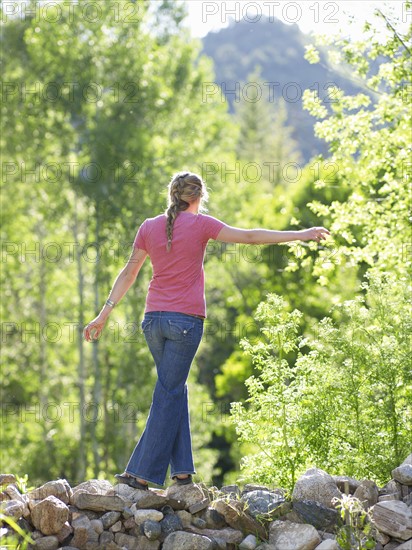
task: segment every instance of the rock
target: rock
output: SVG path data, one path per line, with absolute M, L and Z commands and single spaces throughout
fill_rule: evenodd
M 72 527 L 68 521 L 66 521 L 62 528 L 57 532 L 55 536 L 56 536 L 60 544 L 71 535 L 73 531 Z
M 213 550 L 214 545 L 212 541 L 208 537 L 201 535 L 190 533 L 183 531 L 177 531 L 168 535 L 164 541 L 162 548 L 162 550 Z
M 23 516 L 26 508 L 25 504 L 19 500 L 5 500 L 0 503 L 0 511 L 4 513 L 5 515 L 13 518 L 16 520 Z
M 269 491 L 269 489 L 267 486 L 263 485 L 248 483 L 247 485 L 246 483 L 241 493 L 243 497 L 243 495 L 248 492 L 259 490 Z
M 137 525 L 143 524 L 145 521 L 150 520 L 158 522 L 162 520 L 164 516 L 165 515 L 161 512 L 157 510 L 153 509 L 145 509 L 141 510 L 136 510 L 135 514 L 134 515 L 134 520 Z
M 134 517 L 130 517 L 122 522 L 125 529 L 127 530 L 132 529 L 136 527 L 136 523 L 135 522 Z
M 107 544 L 114 541 L 114 534 L 108 531 L 103 531 L 99 537 L 99 544 L 101 548 L 106 548 Z
M 239 548 L 239 550 L 253 550 L 256 548 L 257 544 L 257 540 L 255 536 L 251 534 L 250 534 L 240 543 Z
M 104 529 L 107 530 L 119 520 L 121 516 L 121 513 L 117 511 L 110 511 L 101 516 L 100 521 L 102 522 L 103 526 Z
M 123 510 L 122 514 L 124 519 L 128 519 L 135 516 L 131 508 L 127 507 Z
M 72 492 L 73 496 L 77 493 L 83 491 L 87 493 L 96 494 L 105 494 L 113 488 L 112 484 L 106 480 L 93 479 L 84 482 L 72 488 Z
M 124 507 L 131 506 L 132 502 L 120 496 L 112 495 L 92 494 L 84 492 L 78 492 L 73 497 L 76 507 L 80 509 L 85 509 L 95 511 L 123 511 Z
M 174 511 L 173 507 L 169 505 L 166 505 L 161 508 L 161 511 L 164 515 L 169 514 L 173 514 L 174 512 Z
M 27 495 L 22 495 L 15 485 L 11 484 L 7 486 L 7 487 L 4 491 L 4 493 L 8 496 L 10 500 L 17 500 L 21 502 L 22 502 L 26 507 L 28 503 L 28 499 Z
M 199 503 L 203 503 L 205 499 L 204 493 L 198 485 L 193 483 L 188 485 L 173 485 L 169 486 L 166 492 L 167 497 L 175 500 L 182 501 L 186 510 L 193 506 Z
M 390 494 L 386 495 L 383 495 L 378 497 L 378 502 L 388 501 L 393 500 L 400 500 L 396 494 Z
M 205 520 L 208 528 L 213 529 L 221 529 L 227 525 L 224 516 L 215 509 L 209 506 L 203 513 L 202 516 Z
M 412 540 L 405 542 L 398 546 L 397 546 L 396 550 L 412 550 Z M 386 546 L 385 549 L 386 550 Z
M 136 537 L 122 533 L 116 533 L 115 538 L 115 542 L 118 546 L 120 548 L 128 550 L 158 550 L 160 546 L 160 542 L 156 540 L 157 541 L 149 541 L 146 537 L 142 536 Z
M 297 481 L 293 489 L 292 498 L 293 501 L 306 500 L 314 500 L 329 508 L 334 508 L 332 501 L 333 497 L 341 498 L 342 494 L 337 487 L 336 484 L 331 476 L 322 470 L 317 468 L 311 468 L 304 473 Z
M 122 522 L 120 520 L 116 522 L 116 523 L 111 526 L 109 530 L 114 533 L 121 532 L 122 530 Z
M 231 500 L 227 501 L 222 499 L 214 501 L 213 506 L 218 512 L 224 516 L 226 522 L 233 528 L 241 531 L 246 535 L 250 533 L 258 536 L 263 539 L 267 539 L 266 529 L 251 516 L 247 514 L 243 511 L 243 504 L 241 501 Z
M 406 465 L 412 465 L 412 453 L 407 456 L 409 457 L 405 457 L 407 458 L 402 462 L 401 466 Z
M 325 540 L 321 542 L 320 545 L 316 546 L 316 550 L 340 550 L 340 547 L 338 543 L 334 540 Z
M 160 537 L 161 533 L 161 526 L 159 522 L 152 520 L 148 520 L 144 521 L 142 527 L 144 535 L 150 540 L 156 540 Z
M 184 529 L 185 529 L 191 525 L 192 521 L 192 515 L 188 512 L 184 510 L 180 510 L 176 512 L 176 514 L 179 518 L 181 521 Z
M 139 543 L 138 538 L 124 533 L 116 533 L 115 536 L 115 541 L 117 545 L 128 550 L 139 550 L 138 541 Z
M 412 506 L 412 493 L 409 494 L 409 495 L 403 498 L 403 502 L 409 506 Z
M 412 464 L 404 464 L 392 470 L 392 477 L 397 481 L 404 485 L 411 486 L 412 484 Z
M 85 510 L 81 510 L 77 508 L 72 505 L 69 505 L 69 513 L 71 513 L 72 520 L 82 516 L 86 516 L 89 520 L 98 519 L 102 516 L 102 513 L 100 512 L 84 509 Z
M 270 517 L 271 513 L 283 503 L 286 502 L 284 498 L 278 494 L 273 493 L 267 490 L 255 490 L 246 492 L 242 497 L 241 500 L 247 504 L 249 514 L 256 518 L 258 516 L 263 515 Z
M 145 490 L 135 489 L 125 484 L 120 483 L 116 485 L 105 494 L 114 495 L 123 497 L 139 505 L 137 507 L 146 508 L 159 508 L 167 503 L 166 491 L 149 488 L 149 490 Z
M 59 542 L 56 536 L 45 536 L 47 537 L 42 537 L 36 540 L 35 547 L 36 550 L 57 550 L 59 546 Z
M 207 525 L 205 520 L 199 517 L 194 517 L 196 518 L 193 518 L 192 524 L 196 527 L 200 529 L 202 529 L 206 528 Z
M 389 543 L 390 541 L 390 536 L 386 534 L 379 531 L 376 531 L 375 535 L 374 536 L 375 540 L 383 545 L 385 545 Z
M 93 529 L 97 534 L 101 534 L 102 533 L 104 529 L 102 521 L 99 519 L 93 519 L 95 520 L 91 520 L 91 526 Z
M 94 520 L 90 520 L 86 515 L 82 515 L 73 520 L 72 526 L 73 525 L 74 536 L 71 542 L 72 545 L 79 548 L 84 548 L 87 550 L 98 550 L 99 535 L 93 528 L 91 522 Z
M 325 540 L 336 540 L 336 536 L 337 535 L 325 532 L 321 534 L 322 541 Z
M 282 521 L 276 520 L 270 524 L 269 533 L 269 543 L 273 546 L 275 550 L 312 550 L 318 546 L 321 542 L 321 538 L 315 528 L 311 525 L 296 524 L 288 521 Z
M 204 499 L 191 505 L 188 507 L 188 511 L 192 514 L 194 514 L 198 512 L 207 508 L 209 504 L 210 503 L 209 498 L 204 498 Z
M 361 481 L 353 496 L 361 501 L 363 506 L 366 510 L 375 505 L 378 501 L 379 494 L 379 490 L 375 482 L 367 479 Z
M 404 503 L 400 501 L 386 501 L 382 502 L 378 502 L 372 509 L 372 514 L 373 522 L 378 530 L 403 541 L 407 540 L 412 537 L 412 509 Z
M 240 497 L 241 493 L 239 488 L 238 485 L 234 484 L 232 485 L 222 486 L 220 490 L 223 493 L 230 496 L 232 498 Z
M 292 510 L 283 516 L 276 519 L 287 520 L 293 523 L 299 523 L 303 524 L 306 522 L 305 521 L 296 511 Z
M 311 524 L 311 525 L 320 530 L 325 530 L 333 526 L 337 523 L 339 515 L 337 510 L 333 508 L 329 508 L 315 501 L 307 500 L 295 501 L 293 504 L 293 509 L 305 523 Z
M 170 513 L 165 515 L 163 519 L 160 521 L 161 531 L 165 536 L 175 531 L 182 530 L 183 526 L 180 519 L 175 513 Z
M 69 504 L 72 496 L 73 492 L 69 484 L 66 479 L 59 479 L 54 481 L 50 481 L 28 493 L 29 499 L 34 500 L 41 500 L 46 498 L 49 496 L 54 496 L 66 504 Z
M 225 545 L 235 545 L 240 543 L 244 538 L 243 533 L 239 530 L 234 529 L 230 527 L 226 527 L 222 529 L 200 529 L 193 526 L 187 527 L 187 530 L 193 533 L 203 535 L 215 541 L 219 539 L 224 542 Z
M 379 495 L 382 496 L 390 495 L 394 495 L 396 496 L 395 500 L 400 500 L 401 498 L 401 484 L 398 482 L 394 480 L 390 480 L 388 483 L 379 490 Z
M 117 490 L 116 495 L 126 499 L 134 505 L 130 505 L 130 507 L 133 512 L 138 508 L 143 509 L 149 509 L 160 508 L 166 504 L 167 504 L 167 498 L 163 495 L 159 494 L 152 490 L 141 490 L 132 488 L 123 484 L 115 486 Z M 126 487 L 126 489 L 122 489 L 122 487 Z
M 91 520 L 85 515 L 83 514 L 73 519 L 72 524 L 74 536 L 71 542 L 74 547 L 81 548 L 85 547 L 89 537 L 89 533 L 92 529 L 91 524 Z
M 34 526 L 44 534 L 47 535 L 52 535 L 58 533 L 62 528 L 68 519 L 69 517 L 69 509 L 62 501 L 51 495 L 37 503 L 33 508 L 31 512 L 31 518 Z
M 0 486 L 4 486 L 3 485 L 16 483 L 16 477 L 12 474 L 0 474 Z
M 349 494 L 353 495 L 356 490 L 360 484 L 360 481 L 348 476 L 340 475 L 334 475 L 332 477 L 338 488 L 342 493 L 346 493 L 346 487 L 347 487 Z

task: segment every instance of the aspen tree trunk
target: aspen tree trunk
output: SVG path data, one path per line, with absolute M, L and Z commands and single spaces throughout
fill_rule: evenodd
M 100 463 L 99 446 L 97 438 L 97 432 L 98 422 L 101 415 L 101 386 L 98 353 L 99 343 L 98 339 L 93 345 L 92 359 L 94 376 L 93 375 L 92 403 L 88 416 L 90 423 L 90 432 L 93 457 L 93 468 L 94 476 L 97 477 L 100 470 Z M 94 282 L 94 294 L 95 310 L 96 314 L 101 310 L 102 304 L 100 304 L 99 291 L 99 273 L 100 253 L 99 246 L 100 238 L 99 209 L 98 202 L 95 202 L 95 208 L 96 226 L 95 231 L 96 257 L 94 269 L 95 273 Z
M 78 367 L 77 372 L 78 372 L 79 410 L 80 414 L 79 421 L 80 434 L 76 470 L 79 483 L 85 480 L 87 465 L 86 430 L 85 409 L 85 391 L 86 367 L 84 357 L 84 347 L 83 330 L 85 322 L 84 317 L 84 276 L 82 262 L 82 253 L 79 241 L 79 222 L 77 214 L 79 205 L 76 195 L 75 200 L 73 232 L 75 243 L 75 255 L 77 267 L 78 283 L 77 287 L 79 300 L 78 313 Z

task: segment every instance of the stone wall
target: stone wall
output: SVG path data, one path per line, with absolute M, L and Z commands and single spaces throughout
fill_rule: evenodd
M 72 488 L 65 479 L 51 481 L 25 495 L 20 493 L 11 474 L 0 474 L 1 491 L 0 496 L 3 513 L 14 518 L 35 542 L 29 548 L 44 550 L 93 550 L 97 549 L 182 550 L 242 549 L 249 550 L 336 550 L 340 548 L 336 540 L 337 529 L 343 525 L 333 497 L 341 498 L 344 492 L 357 498 L 371 515 L 376 550 L 412 550 L 412 454 L 401 465 L 392 471 L 393 479 L 380 489 L 372 480 L 357 480 L 344 476 L 332 476 L 317 468 L 310 469 L 297 481 L 290 500 L 286 499 L 283 490 L 248 484 L 241 489 L 236 485 L 217 488 L 202 484 L 172 485 L 165 490 L 151 488 L 147 491 L 133 489 L 124 484 L 113 485 L 107 480 L 89 480 Z M 0 532 L 3 537 L 12 530 L 5 522 Z

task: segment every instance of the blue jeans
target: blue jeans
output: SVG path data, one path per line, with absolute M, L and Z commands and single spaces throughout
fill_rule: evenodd
M 146 313 L 141 324 L 147 344 L 154 359 L 158 376 L 152 398 L 152 402 L 144 430 L 124 471 L 145 480 L 160 485 L 164 485 L 169 463 L 171 477 L 177 474 L 195 474 L 192 451 L 188 402 L 188 390 L 186 382 L 192 362 L 200 343 L 203 333 L 203 319 L 177 312 L 154 311 Z

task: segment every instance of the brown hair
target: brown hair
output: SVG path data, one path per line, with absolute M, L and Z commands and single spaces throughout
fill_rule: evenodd
M 187 209 L 189 205 L 200 197 L 201 201 L 199 207 L 200 212 L 205 210 L 202 203 L 207 201 L 208 195 L 206 187 L 201 177 L 196 174 L 189 172 L 177 172 L 172 178 L 168 186 L 168 207 L 165 212 L 167 219 L 166 227 L 167 241 L 167 251 L 170 251 L 173 234 L 173 226 L 179 212 Z

